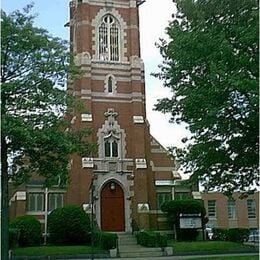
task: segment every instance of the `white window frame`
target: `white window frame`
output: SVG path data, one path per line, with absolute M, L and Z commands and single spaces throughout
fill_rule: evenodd
M 208 200 L 208 217 L 211 218 L 216 218 L 217 216 L 217 212 L 216 208 L 217 210 L 216 204 L 216 200 Z M 213 205 L 210 205 L 211 204 Z
M 236 204 L 234 200 L 229 200 L 227 201 L 228 207 L 228 218 L 231 219 L 236 219 L 237 215 L 236 210 Z
M 48 211 L 51 211 L 57 208 L 62 207 L 63 207 L 64 203 L 64 193 L 58 192 L 52 192 L 48 193 Z M 51 202 L 51 198 L 54 197 L 54 205 L 52 208 Z M 59 206 L 58 196 L 61 196 L 61 203 Z
M 247 199 L 247 204 L 248 218 L 251 219 L 255 219 L 256 217 L 256 201 L 253 199 Z
M 44 211 L 45 203 L 45 196 L 43 192 L 29 192 L 28 195 L 28 211 L 31 212 L 42 212 Z M 31 199 L 33 196 L 33 206 L 31 203 Z M 41 201 L 39 206 L 39 200 Z
M 157 197 L 156 195 L 157 203 L 157 208 L 160 210 L 163 203 L 166 202 L 171 201 L 172 199 L 172 193 L 170 192 L 157 192 Z
M 119 149 L 119 140 L 118 140 L 115 138 L 107 138 L 105 139 L 104 140 L 104 149 L 105 157 L 108 158 L 118 158 L 120 153 L 118 152 L 120 152 Z M 116 142 L 117 146 L 117 156 L 113 156 L 113 143 Z M 106 143 L 109 143 L 109 155 L 106 154 Z
M 106 14 L 106 15 L 102 17 L 101 21 L 98 27 L 98 58 L 100 61 L 113 62 L 119 62 L 120 60 L 120 52 L 121 54 L 120 45 L 120 28 L 119 24 L 117 20 L 114 16 L 110 14 Z M 115 33 L 116 35 L 113 40 L 113 31 L 115 28 Z M 113 46 L 115 47 L 113 50 Z

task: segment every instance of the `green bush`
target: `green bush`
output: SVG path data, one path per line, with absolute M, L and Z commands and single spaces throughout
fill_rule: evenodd
M 233 228 L 231 229 L 214 229 L 213 232 L 213 239 L 216 240 L 225 241 L 238 242 L 240 243 L 244 241 L 248 236 L 250 232 L 249 229 L 245 228 Z
M 42 236 L 41 225 L 39 221 L 35 217 L 31 216 L 20 216 L 15 219 L 11 222 L 10 227 L 12 229 L 18 229 L 19 231 L 18 245 L 22 247 L 40 245 L 42 241 Z
M 66 206 L 68 207 L 58 208 L 52 211 L 48 217 L 48 226 L 49 238 L 48 242 L 54 244 L 61 244 L 70 245 L 81 244 L 85 244 L 90 242 L 90 233 L 91 229 L 89 216 L 86 213 L 81 207 L 75 206 Z
M 166 247 L 167 245 L 167 237 L 166 235 L 162 235 L 159 233 L 154 232 L 150 231 L 141 231 L 136 234 L 137 239 L 137 243 L 144 246 L 149 247 Z
M 106 250 L 112 249 L 117 247 L 117 236 L 116 234 L 108 233 L 100 231 L 95 231 L 93 237 L 93 241 L 95 246 L 100 247 Z
M 244 242 L 247 237 L 249 236 L 250 230 L 246 228 L 233 228 L 228 230 L 228 240 L 232 242 L 240 242 L 238 243 Z
M 9 228 L 9 248 L 11 248 L 15 247 L 19 245 L 19 233 L 20 235 L 19 229 L 15 228 Z

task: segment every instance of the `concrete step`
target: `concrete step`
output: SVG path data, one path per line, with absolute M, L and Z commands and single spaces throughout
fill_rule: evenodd
M 120 257 L 123 258 L 138 258 L 136 259 L 143 257 L 161 257 L 163 256 L 163 252 L 120 252 Z
M 121 233 L 119 234 L 118 235 L 118 245 L 120 257 L 125 258 L 131 258 L 150 257 L 159 257 L 163 256 L 163 252 L 161 248 L 144 247 L 142 246 L 137 244 L 137 241 L 135 236 L 130 233 Z
M 123 245 L 119 246 L 119 251 L 122 252 L 156 252 L 161 251 L 161 248 L 155 247 L 145 247 L 138 245 Z
M 134 238 L 119 238 L 118 240 L 118 244 L 121 245 L 135 245 L 137 244 L 137 240 Z

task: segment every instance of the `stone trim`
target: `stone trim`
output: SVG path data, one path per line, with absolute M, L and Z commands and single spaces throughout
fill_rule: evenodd
M 114 0 L 109 2 L 106 0 L 82 0 L 82 3 L 85 3 L 93 5 L 109 7 L 120 8 L 129 8 L 129 7 L 133 8 L 134 6 L 133 2 L 135 2 L 135 0 L 130 0 L 130 2 L 129 3 L 120 1 L 121 0 Z
M 81 114 L 81 122 L 92 122 L 93 121 L 92 114 L 91 113 L 87 113 L 85 114 Z
M 128 232 L 132 231 L 131 222 L 132 224 L 132 208 L 131 210 L 132 202 L 131 198 L 130 189 L 131 185 L 127 179 L 127 175 L 117 175 L 115 176 L 113 172 L 109 172 L 105 174 L 99 174 L 96 179 L 95 178 L 94 184 L 96 188 L 94 192 L 94 196 L 96 199 L 94 202 L 94 206 L 98 225 L 101 227 L 101 193 L 103 188 L 106 184 L 108 182 L 113 181 L 120 185 L 124 192 L 125 214 L 125 231 Z
M 159 154 L 157 153 L 163 154 L 167 154 L 167 153 L 164 149 L 160 148 L 158 149 L 151 149 L 151 153 L 154 153 Z
M 117 92 L 117 82 L 115 76 L 113 74 L 110 74 L 106 75 L 104 82 L 104 86 L 105 94 L 110 96 L 111 95 L 115 95 Z M 112 92 L 109 92 L 108 89 L 108 81 L 111 76 L 112 80 Z M 97 92 L 92 92 L 93 94 Z M 103 92 L 102 94 L 104 94 Z
M 105 157 L 104 144 L 104 137 L 110 133 L 110 132 L 117 136 L 118 136 L 119 148 L 119 158 L 125 158 L 126 154 L 126 135 L 124 129 L 121 129 L 121 128 L 116 119 L 117 115 L 113 108 L 109 108 L 107 112 L 104 113 L 107 118 L 101 128 L 100 127 L 97 133 L 97 134 L 99 149 L 99 155 L 100 159 Z M 111 99 L 107 101 L 111 102 Z
M 100 9 L 95 18 L 92 20 L 91 25 L 94 27 L 92 35 L 93 35 L 92 40 L 94 43 L 94 45 L 92 45 L 92 51 L 96 54 L 92 55 L 95 60 L 99 60 L 98 55 L 98 43 L 99 45 L 98 36 L 98 29 L 101 22 L 103 16 L 109 14 L 116 18 L 118 22 L 120 31 L 119 33 L 120 35 L 120 40 L 119 51 L 120 55 L 118 63 L 120 63 L 122 61 L 127 61 L 127 57 L 126 56 L 127 50 L 124 46 L 128 45 L 127 44 L 126 39 L 126 33 L 127 25 L 123 18 L 120 14 L 115 8 L 117 8 L 118 7 L 114 1 L 109 11 L 108 8 L 104 8 Z M 104 2 L 104 5 L 107 6 L 107 1 L 105 0 L 101 0 L 100 2 L 99 0 L 97 4 L 102 6 L 101 1 L 105 1 Z M 106 63 L 110 64 L 110 61 L 106 61 Z M 113 63 L 117 63 L 118 62 L 113 61 Z

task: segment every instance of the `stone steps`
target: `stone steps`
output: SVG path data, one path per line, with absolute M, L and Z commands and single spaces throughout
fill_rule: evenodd
M 130 233 L 122 233 L 118 234 L 118 243 L 119 253 L 120 257 L 125 258 L 131 258 L 150 257 L 159 257 L 163 256 L 163 252 L 161 248 L 154 248 L 144 247 L 140 245 L 138 245 L 135 236 Z

